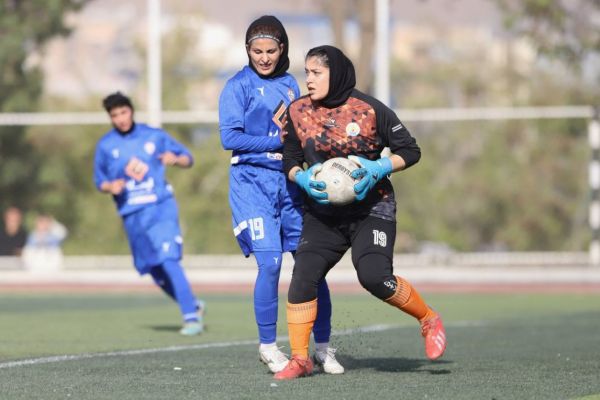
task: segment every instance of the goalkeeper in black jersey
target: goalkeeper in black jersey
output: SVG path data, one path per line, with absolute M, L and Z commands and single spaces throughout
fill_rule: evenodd
M 407 168 L 420 160 L 420 149 L 415 140 L 393 111 L 374 98 L 355 89 L 355 72 L 351 61 L 337 48 L 330 46 L 320 46 L 309 51 L 305 60 L 306 83 L 308 94 L 291 103 L 287 112 L 287 122 L 283 156 L 285 172 L 290 180 L 295 182 L 306 192 L 306 210 L 302 234 L 295 259 L 294 271 L 288 294 L 287 315 L 292 357 L 285 369 L 275 375 L 275 379 L 291 379 L 312 374 L 313 363 L 308 357 L 308 340 L 316 315 L 317 285 L 348 249 L 352 247 L 352 261 L 362 286 L 375 296 L 409 314 L 420 322 L 427 358 L 436 359 L 443 355 L 446 345 L 445 331 L 440 316 L 426 304 L 410 283 L 393 273 L 392 257 L 396 231 L 394 190 L 387 175 Z M 349 157 L 362 167 L 353 172 L 353 178 L 361 179 L 355 184 L 356 202 L 345 206 L 334 206 L 329 204 L 324 182 L 314 180 L 314 172 L 323 161 L 335 157 Z M 380 157 L 383 147 L 389 147 L 392 153 L 389 157 Z M 308 170 L 302 169 L 305 162 Z

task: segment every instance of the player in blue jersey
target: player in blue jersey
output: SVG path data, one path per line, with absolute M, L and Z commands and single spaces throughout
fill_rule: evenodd
M 221 139 L 224 149 L 232 151 L 230 175 L 230 201 L 234 233 L 245 257 L 254 254 L 259 267 L 254 290 L 254 310 L 260 339 L 259 358 L 274 373 L 286 367 L 288 359 L 278 348 L 276 342 L 276 330 L 278 303 L 278 286 L 283 252 L 294 252 L 297 248 L 302 226 L 302 195 L 296 186 L 287 180 L 283 172 L 281 134 L 283 123 L 282 118 L 289 103 L 299 96 L 299 88 L 295 79 L 286 72 L 289 66 L 287 34 L 281 22 L 273 16 L 263 16 L 251 23 L 247 31 L 245 44 L 249 60 L 247 65 L 228 81 L 221 94 L 219 105 L 219 119 Z M 329 347 L 331 308 L 331 301 L 327 285 L 324 280 L 319 284 L 318 297 L 318 315 L 313 331 L 316 346 L 315 359 L 325 372 L 337 374 L 345 372 L 335 357 L 335 349 Z
M 112 195 L 123 222 L 137 271 L 142 275 L 149 273 L 155 282 L 164 292 L 178 303 L 184 323 L 179 333 L 189 336 L 196 335 L 203 331 L 203 302 L 196 299 L 180 263 L 182 256 L 182 238 L 179 225 L 177 205 L 173 196 L 173 188 L 165 179 L 165 166 L 192 167 L 193 159 L 191 153 L 163 130 L 134 122 L 134 108 L 129 98 L 119 92 L 106 96 L 102 104 L 110 116 L 113 128 L 100 139 L 96 147 L 94 170 L 95 183 L 98 190 Z

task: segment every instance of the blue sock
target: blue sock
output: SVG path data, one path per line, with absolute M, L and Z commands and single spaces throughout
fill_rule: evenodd
M 254 254 L 258 264 L 258 274 L 256 280 L 254 291 L 254 305 L 255 317 L 258 327 L 260 343 L 274 343 L 276 340 L 276 334 L 278 311 L 278 287 L 282 258 L 281 252 L 255 252 Z
M 173 296 L 177 302 L 185 322 L 192 322 L 198 320 L 197 307 L 197 301 L 191 289 L 191 287 L 185 275 L 183 268 L 177 260 L 166 260 L 162 265 L 162 269 L 172 285 Z
M 331 335 L 331 323 L 332 307 L 329 289 L 326 281 L 323 279 L 319 284 L 317 298 L 317 316 L 313 328 L 314 341 L 317 343 L 328 343 Z
M 149 272 L 153 279 L 156 285 L 160 287 L 169 297 L 176 301 L 174 292 L 173 287 L 170 280 L 163 270 L 162 266 L 158 266 L 153 268 Z

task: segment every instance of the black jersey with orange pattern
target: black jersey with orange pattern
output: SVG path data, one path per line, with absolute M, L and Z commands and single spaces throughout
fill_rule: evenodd
M 421 153 L 416 141 L 392 110 L 376 99 L 355 89 L 345 103 L 335 108 L 326 108 L 313 103 L 308 96 L 304 96 L 291 103 L 287 111 L 287 120 L 283 156 L 285 175 L 295 166 L 302 168 L 305 162 L 309 167 L 335 157 L 359 156 L 372 160 L 378 160 L 384 147 L 389 147 L 392 153 L 401 156 L 406 164 L 405 169 L 419 161 Z M 369 215 L 387 220 L 395 221 L 396 204 L 393 187 L 389 179 L 384 178 L 376 185 L 362 202 L 357 202 L 344 206 L 320 205 L 307 196 L 306 206 L 308 211 L 329 216 L 354 216 Z

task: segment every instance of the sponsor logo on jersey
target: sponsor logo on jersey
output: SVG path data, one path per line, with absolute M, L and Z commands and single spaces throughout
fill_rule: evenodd
M 126 182 L 126 188 L 129 192 L 146 191 L 151 191 L 155 188 L 155 183 L 154 178 L 151 177 L 146 180 L 139 183 L 138 184 L 135 180 L 131 179 Z
M 111 154 L 112 152 L 112 157 L 116 159 L 119 158 L 120 153 L 118 148 L 113 148 Z
M 147 194 L 149 195 L 144 195 L 132 197 L 127 200 L 127 204 L 130 205 L 139 205 L 143 204 L 154 203 L 158 201 L 158 196 L 155 194 Z
M 282 154 L 280 153 L 276 153 L 266 152 L 267 158 L 275 160 L 282 160 Z
M 146 142 L 144 145 L 144 149 L 147 154 L 151 155 L 155 152 L 156 148 L 155 144 L 152 142 Z
M 333 118 L 329 118 L 322 124 L 327 128 L 334 128 L 339 126 L 336 124 L 336 120 Z
M 295 94 L 292 88 L 288 88 L 288 99 L 289 97 L 290 101 L 294 101 L 295 99 Z
M 264 91 L 265 87 L 264 86 L 262 87 L 257 87 L 257 90 L 260 92 L 261 96 L 265 97 L 264 96 Z
M 353 137 L 358 135 L 360 132 L 360 126 L 355 122 L 350 122 L 346 127 L 346 134 Z

